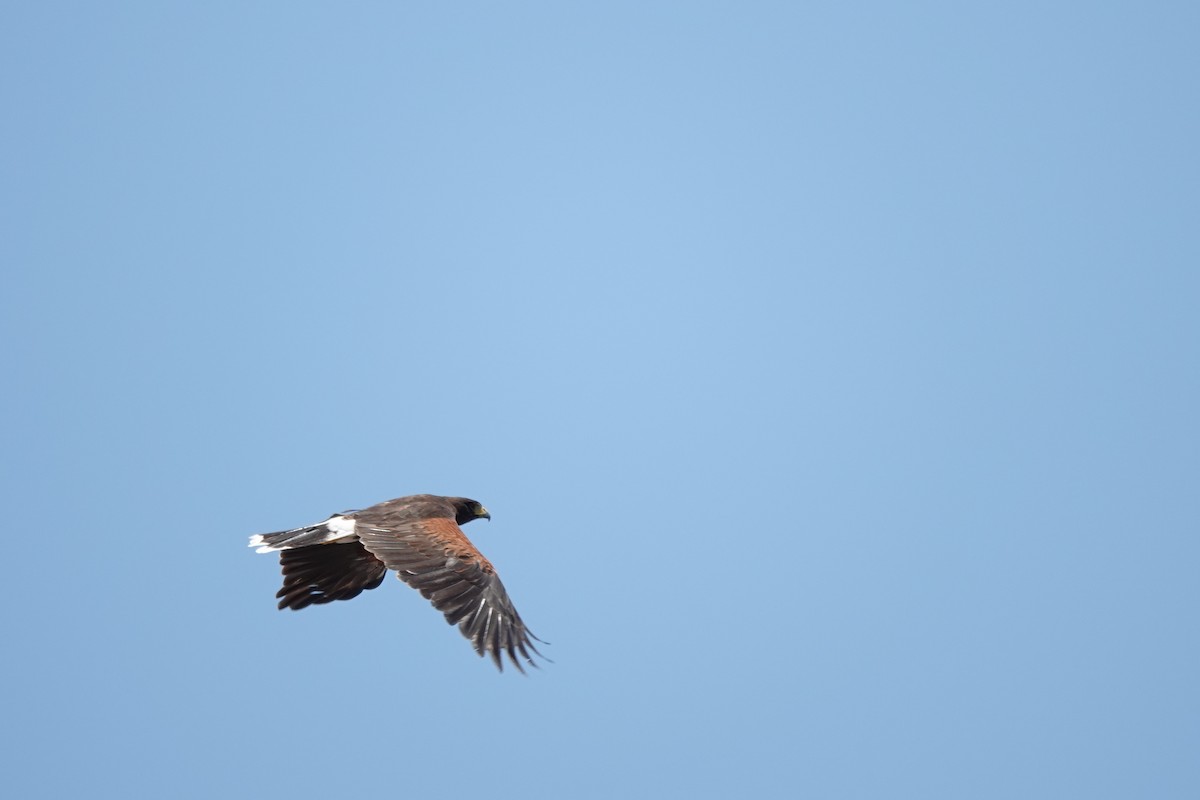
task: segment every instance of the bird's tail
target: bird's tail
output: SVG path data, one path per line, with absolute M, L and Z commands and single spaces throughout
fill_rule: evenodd
M 317 525 L 298 528 L 279 532 L 255 535 L 250 537 L 249 546 L 257 548 L 255 552 L 264 553 L 326 543 L 345 536 L 345 532 L 333 530 L 327 523 L 321 523 Z

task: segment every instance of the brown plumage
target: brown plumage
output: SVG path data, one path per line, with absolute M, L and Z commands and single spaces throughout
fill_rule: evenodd
M 419 592 L 471 641 L 478 655 L 489 655 L 499 669 L 503 669 L 502 654 L 507 654 L 513 665 L 523 672 L 521 660 L 536 667 L 531 654 L 541 656 L 532 641 L 540 641 L 525 627 L 494 568 L 458 527 L 480 517 L 491 519 L 480 503 L 466 498 L 416 495 L 390 500 L 362 510 L 337 514 L 315 525 L 251 537 L 250 544 L 262 552 L 279 551 L 284 579 L 278 608 L 298 610 L 314 604 L 350 599 L 381 584 L 388 569 Z

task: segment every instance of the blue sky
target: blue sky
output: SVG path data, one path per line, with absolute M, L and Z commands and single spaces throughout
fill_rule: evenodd
M 1 765 L 19 797 L 257 797 L 480 794 L 495 798 L 1195 797 L 1200 790 L 1200 648 L 1196 626 L 1200 453 L 1200 189 L 1197 10 L 1191 3 L 1038 3 L 977 7 L 946 3 L 264 4 L 10 3 L 0 13 L 1 152 L 4 505 L 10 517 Z M 471 496 L 487 504 L 494 520 L 468 526 L 555 663 L 528 678 L 494 671 L 413 592 L 393 579 L 352 601 L 290 614 L 274 610 L 278 564 L 245 548 L 246 537 L 417 491 Z

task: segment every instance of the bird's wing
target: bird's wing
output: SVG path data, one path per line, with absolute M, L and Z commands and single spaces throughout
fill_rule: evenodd
M 326 543 L 280 551 L 284 582 L 276 597 L 280 599 L 279 608 L 301 609 L 310 605 L 350 599 L 364 591 L 378 587 L 382 583 L 387 566 L 356 541 L 345 543 Z
M 499 669 L 503 670 L 502 654 L 506 653 L 518 670 L 524 672 L 521 659 L 536 667 L 530 653 L 541 655 L 531 641 L 538 639 L 526 628 L 492 566 L 471 543 L 452 519 L 432 518 L 407 522 L 371 525 L 360 519 L 355 532 L 363 545 L 406 583 L 417 590 L 470 640 L 479 656 L 488 654 Z

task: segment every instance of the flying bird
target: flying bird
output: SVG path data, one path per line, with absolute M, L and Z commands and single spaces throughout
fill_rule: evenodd
M 522 661 L 537 667 L 530 653 L 540 656 L 532 640 L 541 641 L 528 630 L 512 603 L 494 567 L 468 539 L 459 526 L 478 518 L 492 519 L 486 509 L 476 500 L 423 494 L 397 498 L 363 509 L 336 514 L 320 523 L 284 531 L 251 536 L 249 545 L 261 553 L 279 551 L 284 584 L 277 594 L 279 609 L 299 610 L 310 605 L 350 599 L 381 584 L 388 569 L 430 601 L 468 639 L 481 657 L 487 653 L 502 672 L 504 653 L 522 674 Z

